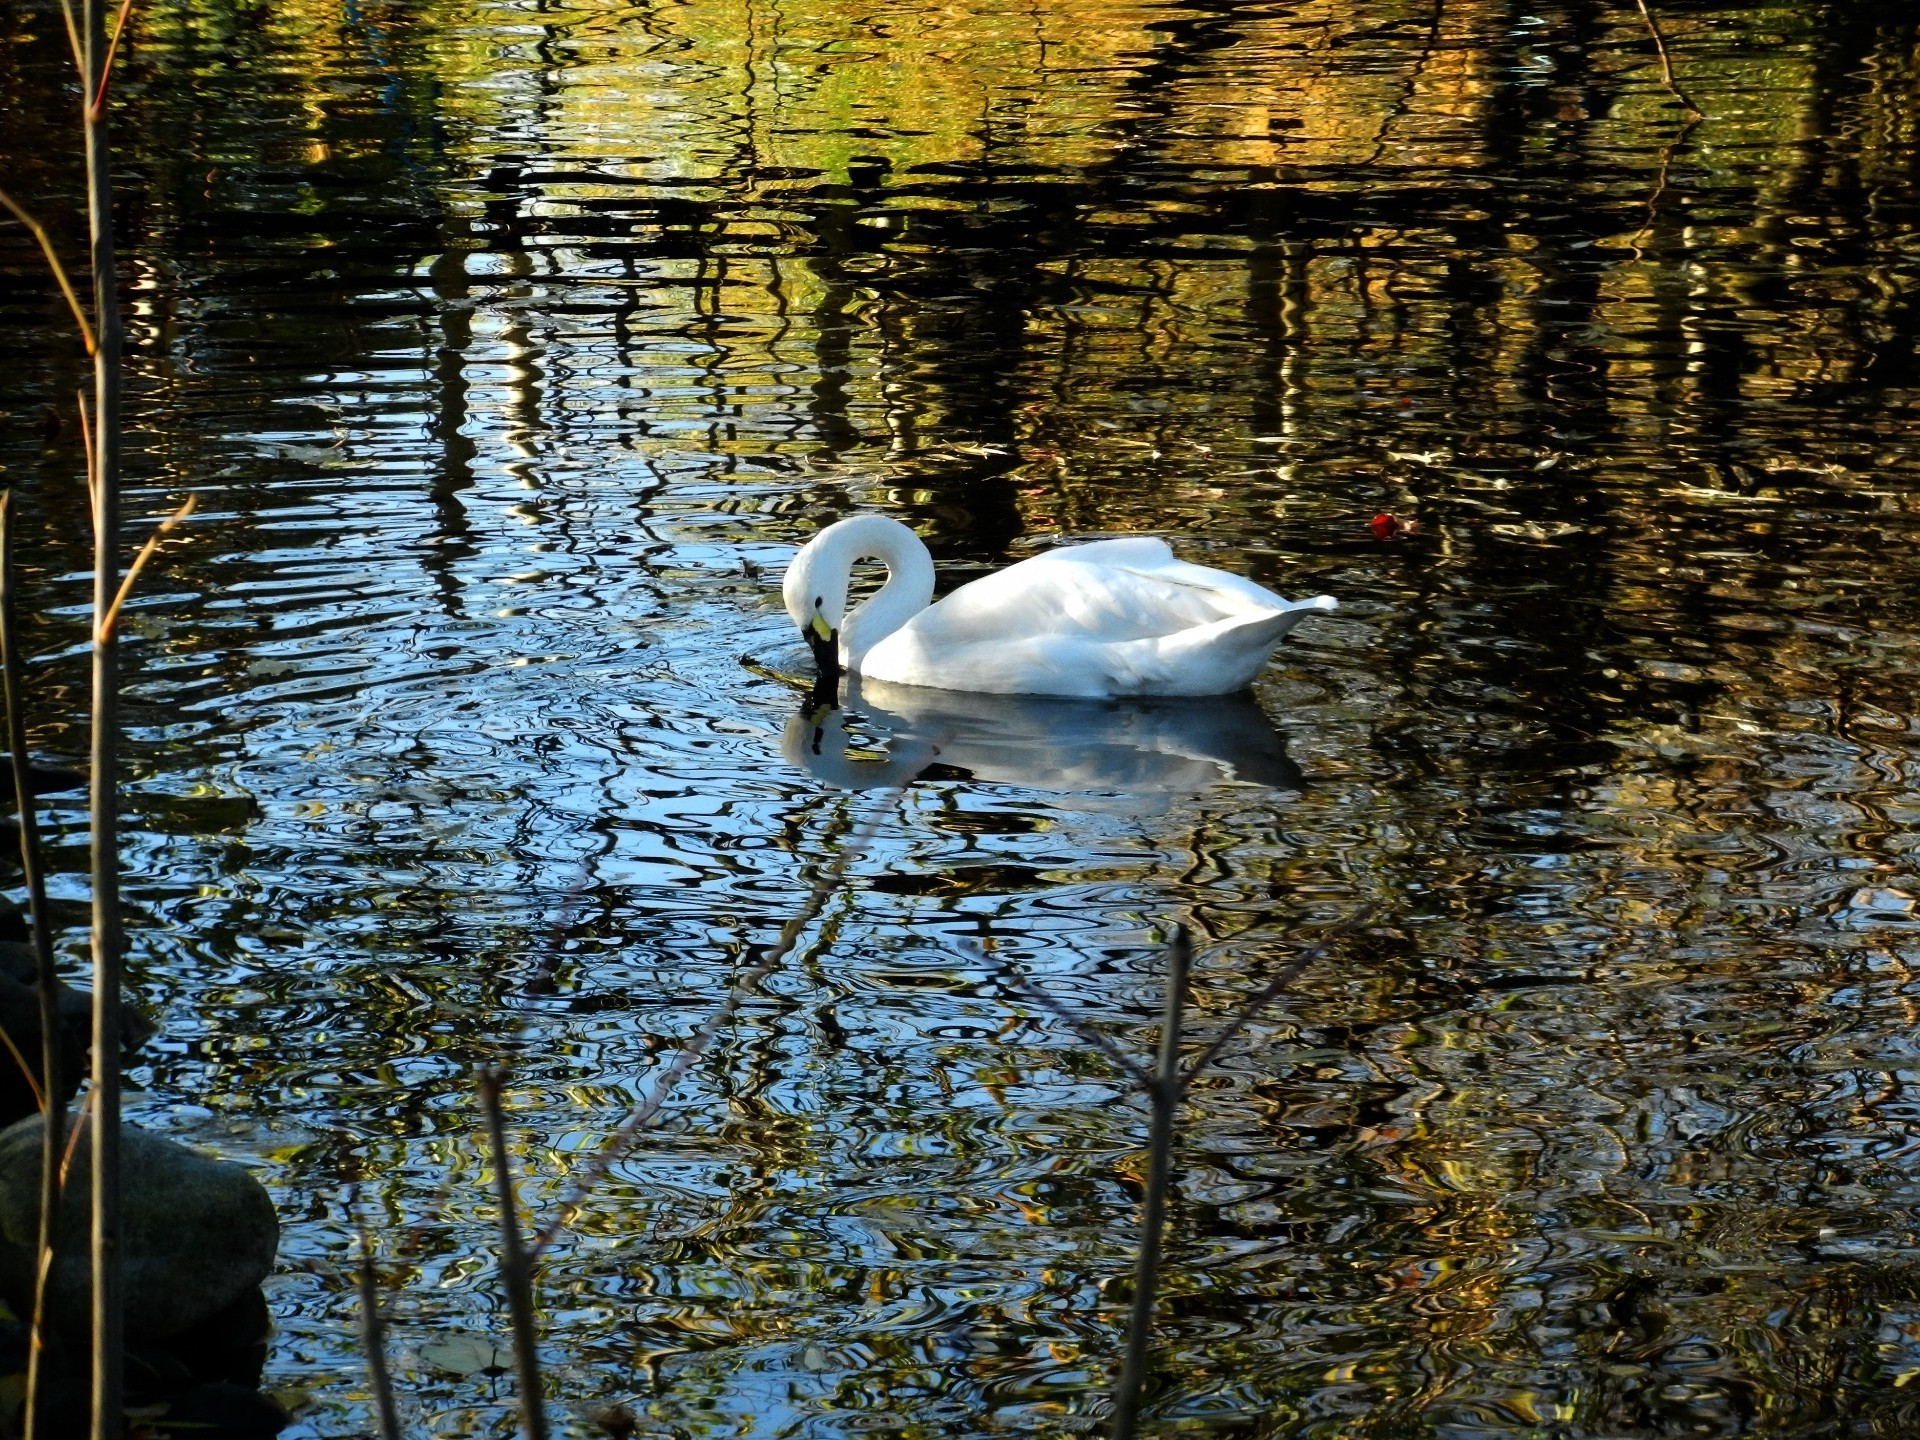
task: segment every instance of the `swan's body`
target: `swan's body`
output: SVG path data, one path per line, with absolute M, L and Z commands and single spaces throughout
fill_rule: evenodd
M 1177 560 L 1162 539 L 1131 537 L 1052 550 L 977 580 L 931 605 L 934 572 L 930 554 L 911 529 L 886 517 L 865 515 L 837 522 L 804 546 L 788 570 L 782 589 L 788 611 L 811 642 L 824 673 L 840 667 L 870 679 L 946 690 L 1077 697 L 1218 695 L 1244 689 L 1264 665 L 1275 645 L 1304 617 L 1337 608 L 1330 596 L 1292 603 L 1242 577 Z M 844 611 L 852 566 L 860 559 L 879 559 L 890 572 L 883 588 L 849 615 Z

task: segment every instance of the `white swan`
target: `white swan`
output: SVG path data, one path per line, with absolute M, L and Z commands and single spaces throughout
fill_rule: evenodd
M 935 569 L 926 547 L 908 527 L 887 517 L 861 514 L 829 526 L 801 549 L 787 571 L 782 589 L 787 610 L 806 636 L 825 680 L 844 670 L 875 680 L 949 690 L 1081 697 L 1218 695 L 1248 687 L 1276 645 L 1302 618 L 1337 608 L 1331 596 L 1292 603 L 1241 577 L 1177 560 L 1160 538 L 1130 537 L 1052 550 L 975 581 L 931 605 Z M 886 585 L 849 615 L 845 611 L 851 568 L 860 559 L 880 560 L 888 569 Z

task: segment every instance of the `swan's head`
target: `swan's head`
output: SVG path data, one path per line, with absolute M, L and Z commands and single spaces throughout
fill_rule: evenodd
M 845 614 L 851 570 L 851 556 L 839 565 L 829 564 L 826 543 L 836 527 L 830 527 L 799 550 L 783 579 L 783 597 L 786 609 L 811 649 L 819 676 L 826 682 L 837 680 L 841 672 L 840 633 Z
M 933 565 L 924 545 L 907 525 L 880 515 L 859 515 L 833 523 L 799 550 L 783 579 L 783 598 L 787 611 L 809 645 L 822 680 L 836 680 L 845 668 L 855 670 L 864 651 L 927 605 L 932 595 Z M 877 559 L 889 568 L 888 585 L 849 620 L 847 603 L 852 566 L 861 559 Z

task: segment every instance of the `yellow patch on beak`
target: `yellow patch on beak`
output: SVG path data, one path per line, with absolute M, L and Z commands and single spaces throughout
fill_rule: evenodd
M 812 618 L 810 624 L 812 629 L 821 640 L 830 640 L 833 635 L 832 627 L 825 621 L 823 615 L 816 613 Z

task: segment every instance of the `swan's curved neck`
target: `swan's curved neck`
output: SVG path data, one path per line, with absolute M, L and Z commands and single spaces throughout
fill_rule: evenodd
M 849 518 L 826 529 L 800 552 L 785 585 L 788 610 L 804 630 L 813 613 L 821 613 L 838 632 L 841 660 L 846 669 L 857 673 L 867 651 L 931 603 L 935 571 L 928 549 L 908 527 L 887 517 L 868 515 Z M 889 574 L 882 588 L 850 614 L 842 618 L 853 565 L 864 558 L 884 563 Z

